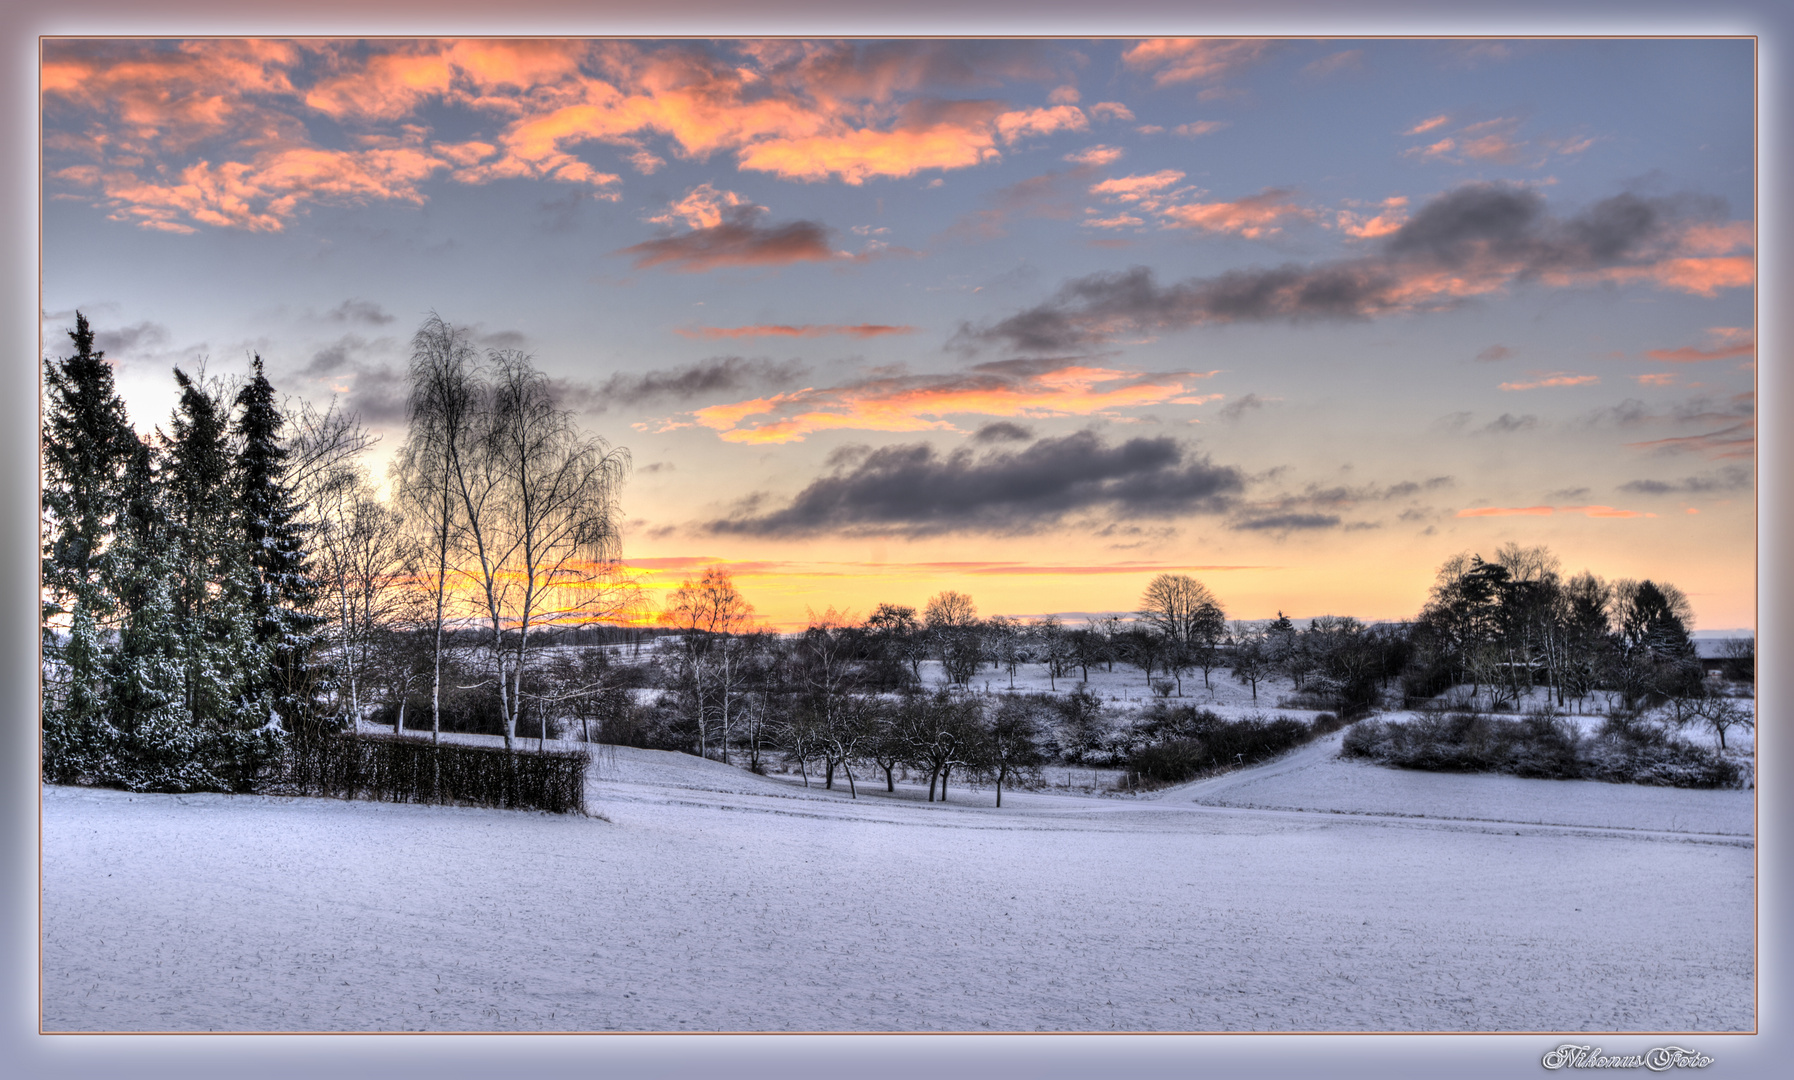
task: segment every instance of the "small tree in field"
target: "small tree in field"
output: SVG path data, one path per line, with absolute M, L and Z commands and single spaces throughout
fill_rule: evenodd
M 1028 698 L 1011 696 L 1004 699 L 989 715 L 984 730 L 980 749 L 984 767 L 994 778 L 996 789 L 996 806 L 1000 808 L 1003 786 L 1014 775 L 1037 769 L 1045 760 L 1039 744 L 1042 732 L 1039 703 Z

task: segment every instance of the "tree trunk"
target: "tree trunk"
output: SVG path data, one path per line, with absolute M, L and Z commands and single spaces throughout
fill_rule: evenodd
M 857 800 L 857 791 L 851 770 L 851 766 L 844 759 L 843 764 L 843 769 L 847 777 L 850 788 L 850 797 Z

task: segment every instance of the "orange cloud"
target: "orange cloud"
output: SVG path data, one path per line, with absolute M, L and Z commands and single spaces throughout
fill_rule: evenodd
M 1100 120 L 1132 121 L 1136 118 L 1132 111 L 1125 105 L 1117 102 L 1099 102 L 1089 107 L 1089 115 Z
M 1160 86 L 1197 80 L 1214 81 L 1255 61 L 1267 51 L 1270 42 L 1257 39 L 1183 38 L 1161 38 L 1142 41 L 1126 50 L 1122 56 L 1123 63 L 1132 69 L 1152 72 L 1153 81 Z
M 1313 219 L 1313 212 L 1290 201 L 1290 191 L 1283 189 L 1267 189 L 1258 195 L 1248 196 L 1231 202 L 1193 203 L 1165 207 L 1160 213 L 1169 228 L 1193 228 L 1208 232 L 1221 232 L 1256 238 L 1281 231 L 1278 222 L 1285 218 Z
M 134 221 L 151 228 L 180 232 L 194 231 L 179 218 L 210 225 L 235 227 L 258 231 L 279 231 L 301 202 L 359 203 L 383 198 L 423 203 L 417 184 L 450 164 L 421 151 L 409 148 L 348 151 L 294 148 L 257 156 L 252 162 L 227 162 L 217 166 L 203 160 L 191 166 L 172 181 L 146 181 L 129 172 L 107 174 L 101 182 L 113 220 Z
M 1111 217 L 1103 218 L 1088 218 L 1080 224 L 1085 227 L 1100 228 L 1121 228 L 1139 226 L 1144 224 L 1144 219 L 1123 213 Z
M 1196 121 L 1178 125 L 1172 129 L 1173 133 L 1185 137 L 1196 137 L 1217 131 L 1228 126 L 1226 121 Z
M 1658 515 L 1652 513 L 1618 509 L 1601 505 L 1559 507 L 1545 506 L 1519 507 L 1489 507 L 1465 509 L 1457 512 L 1456 517 L 1463 518 L 1513 516 L 1549 516 L 1556 513 L 1575 514 L 1579 513 L 1588 517 L 1603 518 L 1653 518 Z
M 801 326 L 783 325 L 754 325 L 730 328 L 714 327 L 676 328 L 675 332 L 686 337 L 706 339 L 729 339 L 763 337 L 790 337 L 805 338 L 827 336 L 848 336 L 862 338 L 913 333 L 917 327 L 911 326 L 872 324 L 842 325 L 831 324 L 806 324 Z
M 1065 156 L 1063 160 L 1091 167 L 1099 167 L 1111 164 L 1123 157 L 1125 152 L 1122 148 L 1099 144 Z
M 733 191 L 719 191 L 707 182 L 696 186 L 682 198 L 670 204 L 662 214 L 648 218 L 651 223 L 670 225 L 681 222 L 694 229 L 714 228 L 722 224 L 725 212 L 744 206 L 762 212 L 765 208 L 755 206 Z
M 1008 144 L 1030 135 L 1049 135 L 1060 131 L 1088 129 L 1088 123 L 1084 113 L 1073 105 L 1061 105 L 1051 108 L 1017 111 L 1002 113 L 995 118 L 996 127 L 1003 141 Z
M 699 160 L 721 151 L 735 154 L 738 166 L 800 180 L 836 179 L 849 185 L 926 170 L 971 167 L 997 158 L 999 143 L 1088 127 L 1089 118 L 1060 92 L 1051 107 L 1012 109 L 997 101 L 895 100 L 898 92 L 918 88 L 936 67 L 938 46 L 903 44 L 873 51 L 851 43 L 745 42 L 709 50 L 678 44 L 509 40 L 445 40 L 418 42 L 47 43 L 43 79 L 47 114 L 80 109 L 93 115 L 68 119 L 45 146 L 92 159 L 103 173 L 132 172 L 112 199 L 142 198 L 139 207 L 118 206 L 124 217 L 159 229 L 221 223 L 266 229 L 306 198 L 200 219 L 182 214 L 197 199 L 183 173 L 199 165 L 239 177 L 251 189 L 281 182 L 250 179 L 274 153 L 350 153 L 313 147 L 306 124 L 312 116 L 337 121 L 350 141 L 389 150 L 402 146 L 440 163 L 450 181 L 478 184 L 505 178 L 537 178 L 607 189 L 621 179 L 580 156 L 583 144 L 606 143 L 644 174 L 665 163 L 643 140 L 664 137 L 675 155 Z M 412 118 L 431 101 L 464 107 L 494 126 L 450 142 L 437 143 Z M 992 73 L 1037 75 L 1025 57 L 991 60 Z M 169 159 L 212 137 L 220 148 L 202 161 Z M 412 199 L 418 191 L 405 168 L 385 167 L 390 180 L 408 180 L 397 197 Z M 55 170 L 63 182 L 92 184 L 92 175 Z M 379 182 L 355 183 L 360 198 L 378 198 Z M 1092 113 L 1115 117 L 1126 108 L 1109 102 Z M 342 198 L 340 188 L 325 187 L 323 198 Z M 309 88 L 294 83 L 322 71 Z
M 1167 169 L 1151 174 L 1142 174 L 1103 181 L 1091 186 L 1091 193 L 1110 197 L 1123 201 L 1138 201 L 1154 193 L 1175 185 L 1186 174 L 1177 170 Z
M 879 131 L 865 128 L 840 134 L 796 139 L 776 139 L 750 144 L 739 153 L 741 168 L 771 172 L 787 179 L 818 181 L 834 177 L 854 187 L 873 177 L 905 177 L 926 169 L 951 169 L 975 166 L 999 156 L 988 124 L 942 124 L 919 130 Z
M 263 145 L 291 123 L 268 111 L 263 100 L 294 93 L 288 70 L 299 63 L 305 51 L 296 43 L 248 39 L 165 43 L 125 40 L 45 40 L 40 80 L 46 112 L 54 115 L 67 106 L 105 113 L 113 122 L 98 128 L 89 126 L 81 140 L 90 150 L 106 153 L 148 154 L 162 150 L 181 150 L 202 139 L 240 128 L 254 144 Z
M 1499 389 L 1506 391 L 1520 391 L 1540 388 L 1574 386 L 1599 384 L 1599 376 L 1589 375 L 1575 375 L 1567 373 L 1554 373 L 1530 382 L 1511 382 L 1499 384 Z
M 1443 114 L 1422 121 L 1412 128 L 1407 130 L 1403 134 L 1412 136 L 1427 133 L 1440 127 L 1449 122 L 1449 115 Z
M 1721 288 L 1748 287 L 1755 283 L 1755 261 L 1747 256 L 1708 258 L 1668 258 L 1643 266 L 1610 268 L 1599 273 L 1600 278 L 1619 283 L 1640 281 L 1705 297 L 1713 297 Z
M 1677 375 L 1673 372 L 1665 372 L 1663 373 L 1651 373 L 1635 375 L 1635 379 L 1640 385 L 1653 386 L 1660 386 L 1673 385 Z
M 1460 130 L 1461 149 L 1465 156 L 1478 160 L 1509 164 L 1518 160 L 1521 144 L 1514 137 L 1520 121 L 1513 118 L 1500 118 L 1470 125 Z
M 696 424 L 715 430 L 724 441 L 760 444 L 798 441 L 817 431 L 850 429 L 882 431 L 957 430 L 944 418 L 955 415 L 1018 416 L 1036 417 L 1082 415 L 1168 402 L 1191 393 L 1193 381 L 1211 373 L 1150 374 L 1073 365 L 1043 370 L 997 363 L 964 375 L 884 378 L 834 388 L 813 388 L 699 409 L 690 414 Z
M 1372 239 L 1392 234 L 1406 223 L 1408 198 L 1404 196 L 1393 196 L 1382 201 L 1380 211 L 1374 216 L 1368 217 L 1350 210 L 1339 210 L 1336 219 L 1338 227 L 1349 236 L 1356 239 Z

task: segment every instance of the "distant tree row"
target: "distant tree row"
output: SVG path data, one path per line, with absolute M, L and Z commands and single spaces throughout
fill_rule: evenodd
M 143 438 L 132 427 L 86 317 L 77 315 L 72 355 L 46 362 L 43 439 L 44 771 L 46 778 L 176 790 L 245 788 L 279 756 L 284 739 L 321 737 L 371 719 L 405 730 L 490 732 L 515 751 L 522 736 L 564 736 L 681 750 L 759 769 L 773 752 L 829 785 L 866 767 L 920 769 L 944 790 L 951 776 L 990 775 L 999 785 L 1047 760 L 1121 762 L 1138 748 L 1086 686 L 1094 671 L 1136 668 L 1149 698 L 1181 698 L 1199 670 L 1205 690 L 1225 671 L 1258 702 L 1261 681 L 1277 680 L 1281 701 L 1356 717 L 1385 703 L 1425 701 L 1459 686 L 1499 707 L 1544 686 L 1561 707 L 1604 692 L 1624 711 L 1663 701 L 1692 714 L 1710 694 L 1690 639 L 1691 610 L 1682 592 L 1664 582 L 1564 577 L 1549 550 L 1506 544 L 1489 561 L 1469 552 L 1448 559 L 1413 622 L 1369 624 L 1345 617 L 1230 623 L 1220 598 L 1189 575 L 1158 574 L 1129 611 L 1084 619 L 981 617 L 970 595 L 946 589 L 917 608 L 881 602 L 863 620 L 828 609 L 794 635 L 769 631 L 721 566 L 671 589 L 652 629 L 621 563 L 619 498 L 629 455 L 582 430 L 526 355 L 474 349 L 467 332 L 431 315 L 412 338 L 405 433 L 384 498 L 363 463 L 373 439 L 352 414 L 303 405 L 281 408 L 256 356 L 249 377 L 232 386 L 176 369 L 180 398 L 166 426 Z M 1012 692 L 1029 665 L 1044 676 L 1051 698 Z M 1733 663 L 1749 678 L 1747 644 Z

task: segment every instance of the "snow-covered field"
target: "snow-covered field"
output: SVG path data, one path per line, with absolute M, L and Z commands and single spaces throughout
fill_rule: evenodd
M 1748 1030 L 1755 1026 L 1752 794 L 1401 772 L 1332 759 L 1337 735 L 1276 762 L 1137 799 L 1036 792 L 953 789 L 950 803 L 926 803 L 918 787 L 861 778 L 860 799 L 673 753 L 620 749 L 593 762 L 594 818 L 292 798 L 145 795 L 46 787 L 43 826 L 43 1027 L 52 1030 Z

